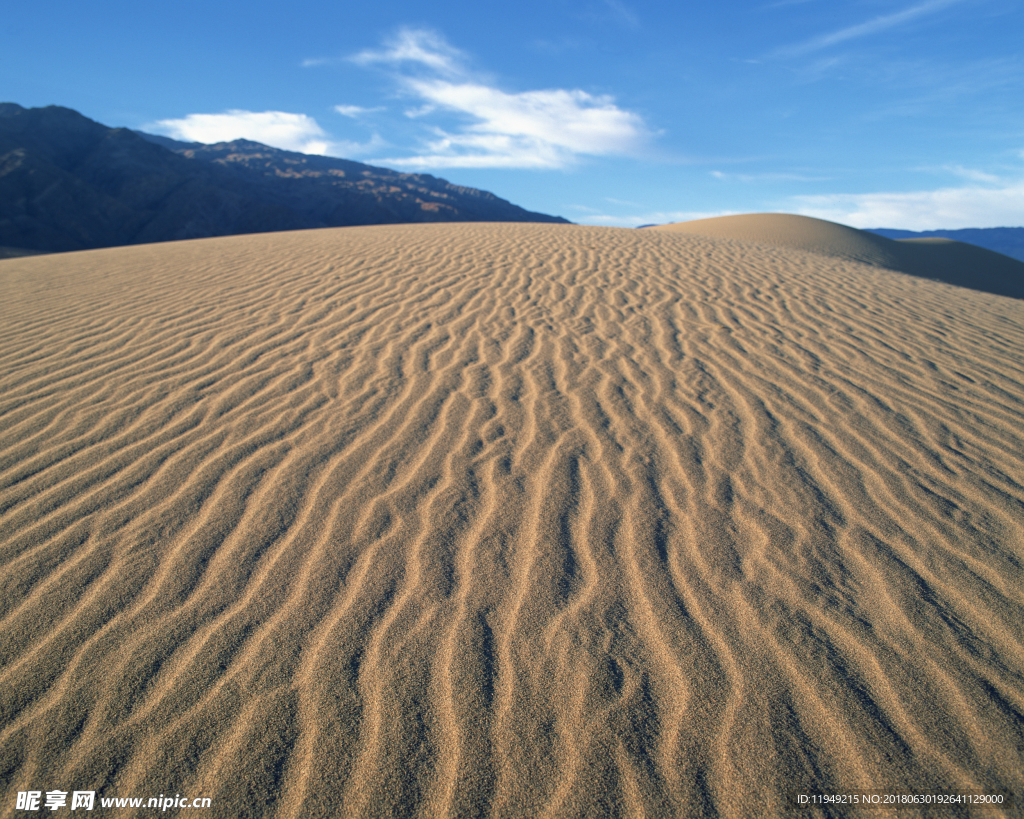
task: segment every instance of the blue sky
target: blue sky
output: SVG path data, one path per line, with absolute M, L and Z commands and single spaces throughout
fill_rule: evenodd
M 717 4 L 610 0 L 522 0 L 511 3 L 311 2 L 179 2 L 14 0 L 0 20 L 0 99 L 27 106 L 66 105 L 98 121 L 206 143 L 240 136 L 294 150 L 335 155 L 403 170 L 434 173 L 453 182 L 489 190 L 524 207 L 589 224 L 625 226 L 761 211 L 802 213 L 861 227 L 924 229 L 1024 225 L 1024 3 L 1015 0 L 725 0 Z

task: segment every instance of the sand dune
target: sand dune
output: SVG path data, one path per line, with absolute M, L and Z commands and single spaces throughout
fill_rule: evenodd
M 921 279 L 817 251 L 665 230 L 466 224 L 349 228 L 132 247 L 0 261 L 0 816 L 15 816 L 17 792 L 95 790 L 98 797 L 209 796 L 210 810 L 160 813 L 224 817 L 415 816 L 776 816 L 794 792 L 1024 790 L 1024 302 Z M 155 810 L 119 808 L 111 816 L 152 816 Z M 959 806 L 942 815 L 979 815 Z
M 1024 300 L 1024 263 L 984 248 L 950 239 L 926 238 L 894 240 L 846 226 L 810 217 L 787 214 L 748 214 L 713 218 L 658 226 L 652 229 L 767 245 L 771 247 L 795 249 L 885 268 L 951 284 Z

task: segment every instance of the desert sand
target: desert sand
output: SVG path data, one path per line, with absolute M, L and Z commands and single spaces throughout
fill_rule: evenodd
M 920 238 L 893 240 L 846 226 L 810 217 L 787 214 L 763 213 L 712 218 L 659 226 L 655 229 L 806 251 L 850 261 L 860 262 L 973 289 L 1024 299 L 1024 264 L 1013 258 L 967 243 L 941 238 Z
M 1001 791 L 1024 797 L 1024 301 L 907 274 L 860 231 L 785 218 L 733 217 L 746 223 L 635 230 L 554 225 L 446 224 L 352 228 L 235 237 L 2 260 L 0 275 L 0 816 L 16 816 L 19 791 L 95 791 L 99 797 L 209 797 L 208 810 L 168 809 L 159 816 L 382 817 L 778 816 L 796 793 Z M 819 808 L 788 815 L 852 815 L 848 809 Z M 158 810 L 119 808 L 106 815 L 155 816 Z M 931 815 L 988 815 L 959 805 Z

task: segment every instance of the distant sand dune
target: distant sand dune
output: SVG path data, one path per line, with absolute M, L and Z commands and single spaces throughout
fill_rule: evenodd
M 17 791 L 94 790 L 104 797 L 212 797 L 211 817 L 426 816 L 769 816 L 781 813 L 791 792 L 980 790 L 1024 793 L 1024 302 L 911 277 L 828 251 L 828 234 L 797 248 L 686 233 L 541 225 L 448 224 L 337 229 L 122 248 L 0 261 L 0 816 L 14 816 Z
M 801 250 L 872 265 L 965 287 L 1024 300 L 1024 262 L 974 245 L 948 239 L 926 238 L 893 240 L 869 232 L 814 218 L 787 214 L 747 214 L 712 218 L 658 226 L 656 230 L 679 232 Z

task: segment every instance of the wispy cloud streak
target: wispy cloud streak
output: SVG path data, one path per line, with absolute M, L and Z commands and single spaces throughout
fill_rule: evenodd
M 840 43 L 878 33 L 893 28 L 960 2 L 962 0 L 928 0 L 922 3 L 892 14 L 880 16 L 868 21 L 833 32 L 815 37 L 801 43 L 781 48 L 774 52 L 774 56 L 783 57 L 799 56 L 821 50 Z
M 383 158 L 376 161 L 400 167 L 428 168 L 463 167 L 491 167 L 549 169 L 566 167 L 582 155 L 623 155 L 635 152 L 650 135 L 640 115 L 619 108 L 611 96 L 593 95 L 581 90 L 551 89 L 516 92 L 503 91 L 466 67 L 469 59 L 434 32 L 405 28 L 381 49 L 364 51 L 351 58 L 359 65 L 383 65 L 392 69 L 401 90 L 421 103 L 406 113 L 411 118 L 425 118 L 434 115 L 456 115 L 468 123 L 446 128 L 426 121 L 427 132 L 420 150 L 415 155 Z

